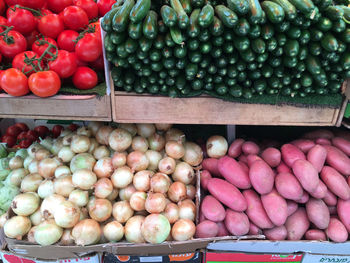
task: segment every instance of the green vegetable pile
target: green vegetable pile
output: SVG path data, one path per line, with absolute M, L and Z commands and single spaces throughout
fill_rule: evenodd
M 104 17 L 101 24 L 103 29 L 107 32 L 104 42 L 107 58 L 112 64 L 112 78 L 118 90 L 167 95 L 173 97 L 195 96 L 205 93 L 225 99 L 240 98 L 250 99 L 255 95 L 271 95 L 275 94 L 291 97 L 307 97 L 312 94 L 326 95 L 331 94 L 339 94 L 342 82 L 350 76 L 350 26 L 350 7 L 347 7 L 348 1 L 316 0 L 273 0 L 269 1 L 249 0 L 206 1 L 202 0 L 168 0 L 164 1 L 138 0 L 119 0 Z

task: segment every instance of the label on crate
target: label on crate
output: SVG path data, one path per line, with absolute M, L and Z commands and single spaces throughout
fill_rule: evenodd
M 3 253 L 1 254 L 2 262 L 5 263 L 74 263 L 100 263 L 99 257 L 97 254 L 93 256 L 89 256 L 80 258 L 69 259 L 53 260 L 45 260 L 35 259 L 23 258 L 19 256 L 15 255 L 11 253 Z
M 189 263 L 201 263 L 201 254 L 198 252 L 194 253 L 175 254 L 166 256 L 123 256 L 115 255 L 108 253 L 105 254 L 103 263 L 141 263 L 147 262 L 158 263 L 156 262 L 163 263 L 169 263 L 173 262 L 178 263 L 184 262 Z
M 280 263 L 288 262 L 301 263 L 303 256 L 302 254 L 291 255 L 271 254 L 257 254 L 235 253 L 220 253 L 206 252 L 206 263 L 265 263 L 269 262 Z
M 309 254 L 305 254 L 304 258 L 302 262 L 303 263 L 345 263 L 350 262 L 350 256 L 342 256 L 324 255 L 319 255 Z

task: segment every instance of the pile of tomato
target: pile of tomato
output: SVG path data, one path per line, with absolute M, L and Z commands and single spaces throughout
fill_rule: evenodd
M 103 16 L 109 10 L 116 0 L 101 0 L 96 3 L 94 0 L 0 0 L 0 89 L 13 96 L 22 96 L 31 92 L 39 97 L 48 97 L 57 94 L 63 83 L 71 83 L 78 89 L 90 89 L 96 86 L 99 82 L 97 71 L 103 71 L 102 43 L 98 18 Z

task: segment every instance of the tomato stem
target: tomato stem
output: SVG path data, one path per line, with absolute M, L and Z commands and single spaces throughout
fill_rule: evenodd
M 43 16 L 42 12 L 41 11 L 26 7 L 24 7 L 19 5 L 15 5 L 14 8 L 12 8 L 10 7 L 11 10 L 15 12 L 17 8 L 26 10 L 31 12 L 33 15 L 38 16 Z
M 83 30 L 75 40 L 72 41 L 76 44 L 77 44 L 81 38 L 82 39 L 87 33 L 95 33 L 96 31 L 96 26 L 94 25 L 90 25 L 86 28 L 88 29 Z
M 13 26 L 11 26 L 9 27 L 4 25 L 0 25 L 0 27 L 6 28 L 5 29 L 4 31 L 0 33 L 0 36 L 4 38 L 3 39 L 6 43 L 7 44 L 14 44 L 14 39 L 13 37 L 8 35 L 8 34 L 13 28 Z

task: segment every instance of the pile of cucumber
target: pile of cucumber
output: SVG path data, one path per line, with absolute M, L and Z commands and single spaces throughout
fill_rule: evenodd
M 278 94 L 282 96 L 305 97 L 311 94 L 319 94 L 323 95 L 340 93 L 341 85 L 345 79 L 350 77 L 350 8 L 347 0 L 270 0 L 266 1 L 252 0 L 137 0 L 118 0 L 102 20 L 101 27 L 107 32 L 104 41 L 107 59 L 112 63 L 112 76 L 116 89 L 141 93 L 161 94 L 173 97 L 185 97 L 206 93 L 226 99 L 243 97 L 249 100 L 253 95 Z

